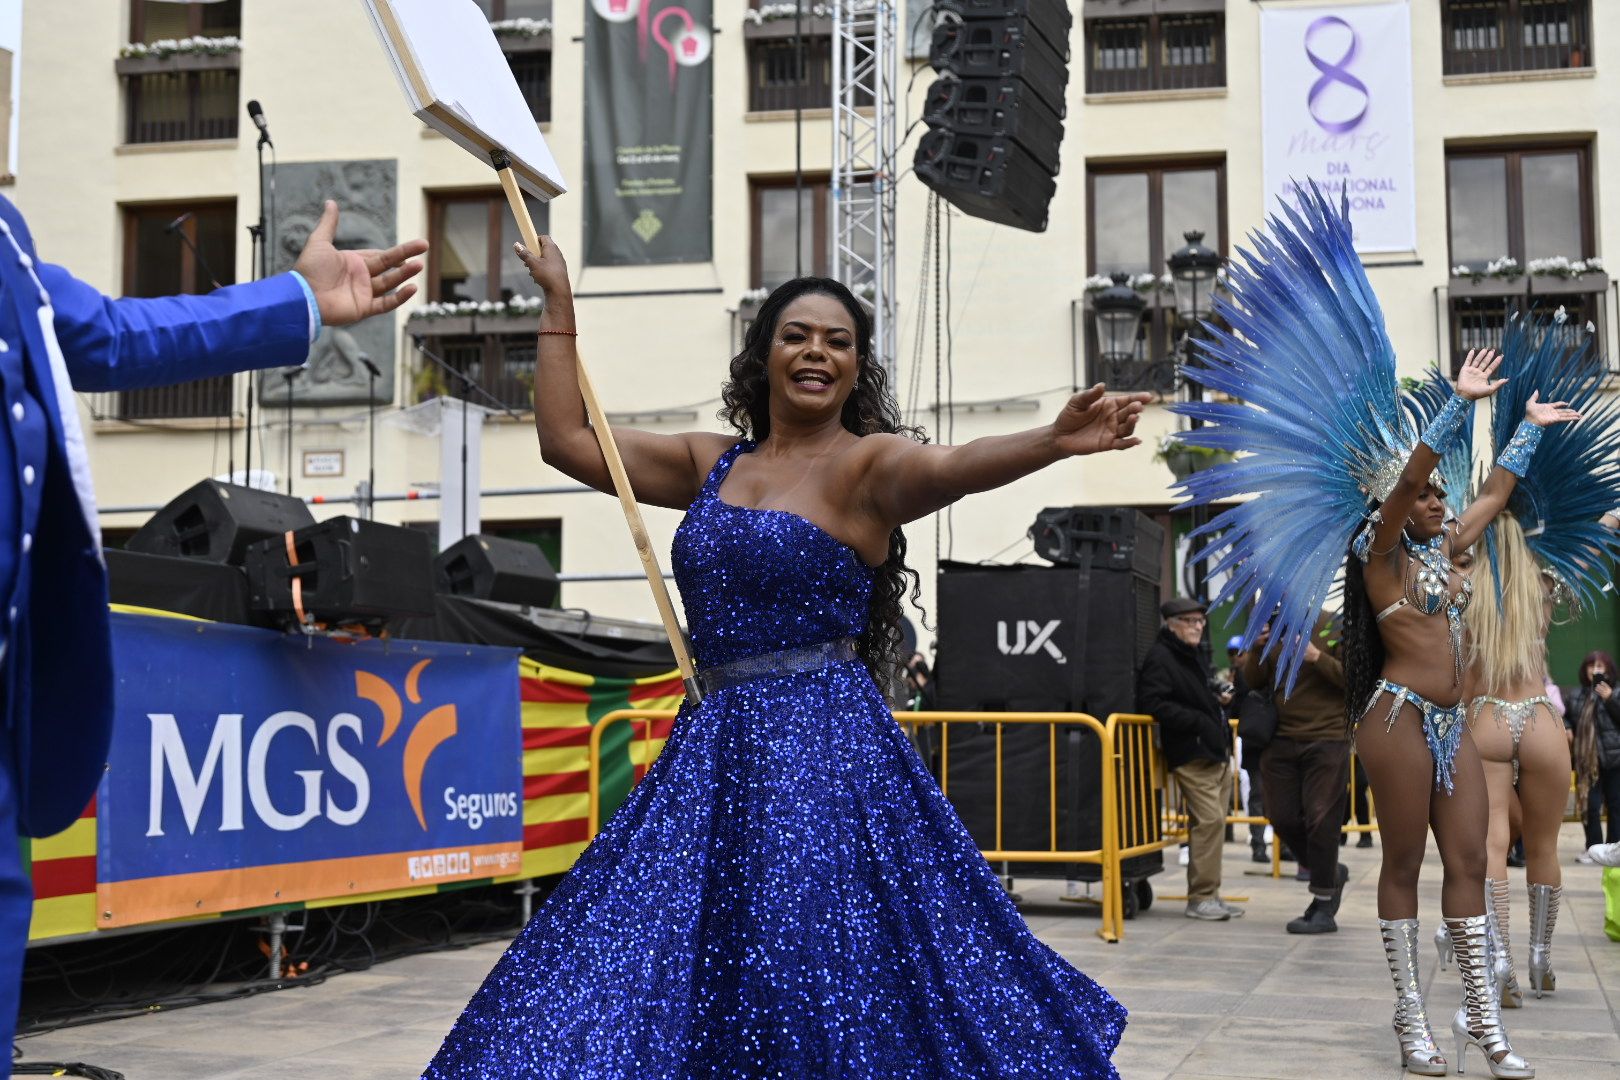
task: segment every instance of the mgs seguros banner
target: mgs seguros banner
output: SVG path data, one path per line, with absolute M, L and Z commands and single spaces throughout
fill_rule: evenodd
M 1267 213 L 1277 212 L 1276 198 L 1292 204 L 1294 185 L 1314 181 L 1337 200 L 1341 192 L 1348 200 L 1357 252 L 1410 252 L 1416 249 L 1414 149 L 1410 9 L 1405 0 L 1391 3 L 1272 7 L 1261 12 L 1263 150 Z
M 585 261 L 588 266 L 707 262 L 712 258 L 712 0 L 590 0 L 585 37 Z
M 115 613 L 113 617 L 117 702 L 109 764 L 97 797 L 97 912 L 104 927 L 504 876 L 520 870 L 523 802 L 518 650 L 454 644 L 392 641 L 341 642 L 182 619 Z

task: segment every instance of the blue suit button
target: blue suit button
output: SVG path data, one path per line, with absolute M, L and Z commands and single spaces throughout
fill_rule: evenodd
M 34 483 L 36 474 L 33 466 L 28 465 L 23 468 L 23 478 L 25 485 L 31 486 Z
M 23 404 L 18 402 L 13 404 L 11 412 L 15 422 L 20 423 L 24 418 L 25 412 Z
M 25 532 L 22 537 L 21 542 L 22 553 L 27 554 L 31 549 L 33 539 L 32 534 Z

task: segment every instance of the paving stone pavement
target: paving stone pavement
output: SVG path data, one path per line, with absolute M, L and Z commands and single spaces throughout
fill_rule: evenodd
M 1062 902 L 1055 883 L 1020 881 L 1025 917 L 1041 939 L 1113 991 L 1130 1008 L 1133 1018 L 1115 1059 L 1124 1080 L 1163 1080 L 1395 1078 L 1401 1076 L 1389 1023 L 1393 996 L 1376 929 L 1375 896 L 1379 851 L 1345 848 L 1351 878 L 1336 934 L 1302 938 L 1284 933 L 1283 925 L 1309 902 L 1303 884 L 1256 875 L 1246 842 L 1226 845 L 1224 895 L 1245 898 L 1246 918 L 1211 924 L 1184 918 L 1180 902 L 1162 898 L 1185 889 L 1171 851 L 1165 873 L 1153 879 L 1159 901 L 1126 925 L 1125 941 L 1111 946 L 1096 937 L 1096 909 Z M 501 950 L 494 944 L 394 961 L 365 972 L 337 976 L 320 985 L 218 1004 L 71 1029 L 23 1040 L 25 1059 L 78 1060 L 119 1070 L 130 1080 L 391 1080 L 416 1076 Z M 1512 1042 L 1537 1068 L 1538 1080 L 1620 1079 L 1620 945 L 1604 938 L 1600 869 L 1576 864 L 1580 830 L 1568 824 L 1562 832 L 1565 894 L 1554 943 L 1557 994 L 1505 1013 Z M 1425 949 L 1422 974 L 1435 1027 L 1446 1030 L 1461 993 L 1455 969 L 1437 973 L 1435 952 Z M 1522 870 L 1511 870 L 1516 958 L 1522 975 L 1529 930 Z M 1426 933 L 1438 918 L 1439 864 L 1431 848 L 1420 896 Z M 1480 1057 L 1470 1050 L 1469 1076 L 1487 1076 Z M 1442 1034 L 1442 1047 L 1452 1057 L 1455 1045 Z

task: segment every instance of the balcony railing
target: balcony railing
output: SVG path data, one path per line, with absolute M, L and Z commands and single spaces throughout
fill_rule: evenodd
M 487 393 L 515 412 L 532 411 L 533 383 L 536 359 L 536 338 L 532 332 L 511 334 L 450 335 L 435 337 L 432 347 L 450 367 L 465 373 Z M 489 401 L 476 391 L 469 392 L 461 380 L 452 376 L 424 357 L 418 356 L 413 385 L 413 400 L 420 402 L 436 396 L 468 400 L 475 404 L 489 405 Z
M 748 111 L 761 112 L 803 109 L 828 109 L 832 107 L 831 58 L 831 38 L 824 35 L 803 37 L 802 67 L 793 38 L 751 38 L 747 41 L 749 92 Z
M 1221 15 L 1189 15 L 1185 16 L 1148 16 L 1125 19 L 1086 19 L 1086 93 L 1097 94 L 1225 87 L 1224 22 Z
M 1508 72 L 1584 68 L 1592 65 L 1590 0 L 1449 0 L 1443 6 L 1443 67 L 1445 75 L 1469 75 Z
M 551 118 L 551 52 L 537 50 L 521 52 L 507 52 L 508 61 L 520 89 L 537 123 L 548 123 Z
M 152 422 L 171 420 L 226 419 L 230 415 L 233 402 L 233 379 L 229 376 L 221 376 L 171 385 L 121 391 L 84 394 L 93 420 Z
M 124 74 L 126 105 L 125 141 L 131 145 L 196 140 L 232 139 L 238 135 L 239 99 L 239 72 L 234 66 L 194 70 L 150 71 Z
M 1455 378 L 1468 352 L 1474 349 L 1499 348 L 1508 323 L 1513 317 L 1533 314 L 1548 318 L 1563 308 L 1566 318 L 1553 332 L 1568 335 L 1572 344 L 1592 335 L 1597 344 L 1587 355 L 1595 362 L 1604 364 L 1609 375 L 1620 374 L 1616 358 L 1608 355 L 1602 344 L 1607 338 L 1609 319 L 1609 291 L 1583 293 L 1452 297 L 1449 301 L 1451 349 L 1451 376 Z

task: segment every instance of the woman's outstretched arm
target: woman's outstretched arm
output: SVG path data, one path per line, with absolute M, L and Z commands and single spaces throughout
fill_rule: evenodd
M 957 446 L 919 444 L 901 436 L 873 436 L 858 492 L 859 502 L 890 528 L 940 510 L 966 495 L 997 488 L 1065 458 L 1133 447 L 1140 444 L 1133 431 L 1151 394 L 1107 395 L 1100 384 L 1073 395 L 1052 424 L 1009 435 L 985 437 Z
M 575 314 L 566 261 L 550 237 L 542 237 L 542 254 L 529 253 L 520 243 L 514 249 L 544 294 L 545 302 L 537 348 L 534 388 L 535 422 L 543 460 L 565 474 L 600 491 L 612 493 L 612 481 L 595 433 L 589 424 L 578 381 Z M 703 432 L 668 435 L 615 427 L 614 436 L 637 500 L 653 505 L 683 509 L 695 499 L 707 470 L 732 442 L 725 435 Z
M 1477 496 L 1459 517 L 1453 541 L 1453 550 L 1463 550 L 1476 542 L 1489 524 L 1506 506 L 1511 495 L 1528 464 L 1543 429 L 1552 424 L 1575 422 L 1582 415 L 1563 402 L 1547 403 L 1539 401 L 1539 392 L 1534 392 L 1526 404 L 1523 423 L 1488 475 Z

